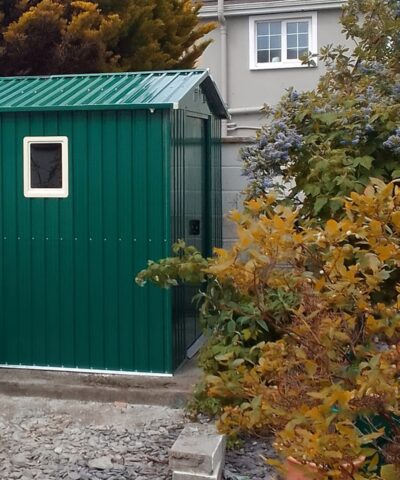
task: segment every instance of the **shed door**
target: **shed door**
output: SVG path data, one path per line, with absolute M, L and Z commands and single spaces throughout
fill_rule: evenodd
M 187 115 L 185 121 L 185 137 L 186 142 L 185 155 L 185 238 L 187 244 L 195 246 L 203 255 L 207 255 L 206 249 L 207 229 L 206 199 L 206 121 L 203 119 Z M 198 311 L 192 300 L 193 296 L 198 292 L 198 288 L 188 287 L 185 290 L 185 340 L 186 348 L 189 348 L 196 340 L 201 335 L 201 331 L 198 319 Z

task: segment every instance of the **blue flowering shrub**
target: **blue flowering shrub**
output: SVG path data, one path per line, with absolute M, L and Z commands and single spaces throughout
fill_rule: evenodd
M 253 199 L 283 184 L 275 180 L 278 175 L 289 181 L 289 198 L 301 199 L 304 214 L 316 215 L 320 218 L 342 215 L 342 198 L 352 191 L 362 192 L 372 176 L 387 181 L 400 178 L 400 0 L 350 0 L 344 8 L 341 21 L 346 37 L 354 41 L 355 49 L 329 45 L 321 50 L 320 57 L 328 68 L 313 91 L 301 93 L 290 90 L 275 108 L 266 107 L 267 123 L 260 132 L 256 143 L 242 150 L 243 172 L 248 179 L 247 196 Z M 311 64 L 313 58 L 309 57 L 303 60 Z

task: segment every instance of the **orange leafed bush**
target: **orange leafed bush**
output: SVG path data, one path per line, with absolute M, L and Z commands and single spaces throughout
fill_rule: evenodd
M 400 429 L 399 415 L 400 339 L 400 286 L 398 282 L 400 259 L 400 189 L 395 185 L 373 180 L 363 194 L 352 193 L 345 203 L 345 215 L 341 221 L 329 220 L 322 227 L 302 220 L 293 209 L 274 205 L 270 197 L 251 202 L 244 213 L 235 212 L 233 217 L 238 226 L 239 240 L 229 252 L 220 252 L 208 269 L 222 282 L 229 278 L 239 291 L 255 298 L 262 312 L 266 293 L 273 287 L 295 292 L 299 299 L 298 307 L 289 309 L 289 321 L 278 325 L 266 307 L 264 320 L 283 334 L 281 340 L 262 342 L 259 360 L 254 366 L 238 365 L 235 376 L 224 372 L 208 377 L 209 396 L 245 399 L 238 404 L 225 407 L 219 422 L 220 429 L 230 434 L 243 431 L 272 432 L 276 435 L 275 448 L 285 456 L 291 456 L 302 462 L 315 463 L 330 478 L 345 479 L 381 478 L 385 479 L 400 478 Z M 364 471 L 357 473 L 355 465 L 364 456 Z M 374 418 L 384 419 L 384 427 L 374 425 Z

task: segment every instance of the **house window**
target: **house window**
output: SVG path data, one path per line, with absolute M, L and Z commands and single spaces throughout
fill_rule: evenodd
M 317 13 L 309 14 L 287 14 L 283 17 L 274 15 L 266 16 L 250 17 L 250 69 L 267 69 L 286 68 L 303 67 L 301 57 L 309 52 L 313 53 L 317 53 Z
M 24 137 L 24 193 L 25 197 L 43 198 L 64 198 L 68 197 L 68 137 Z

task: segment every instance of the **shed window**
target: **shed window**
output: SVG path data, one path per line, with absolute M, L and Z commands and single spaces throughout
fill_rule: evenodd
M 64 198 L 68 196 L 68 141 L 67 137 L 26 137 L 24 140 L 24 193 L 26 197 L 47 198 L 45 197 Z

